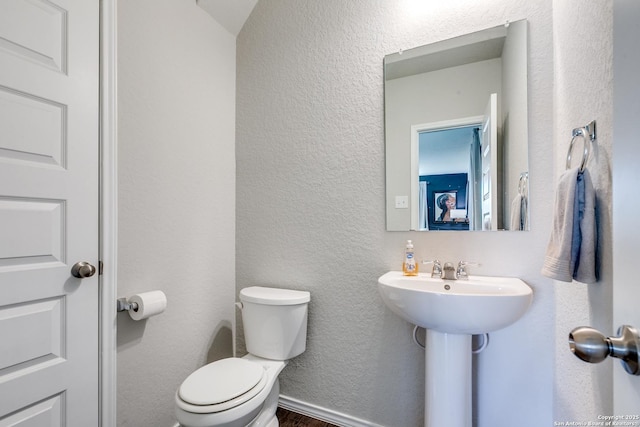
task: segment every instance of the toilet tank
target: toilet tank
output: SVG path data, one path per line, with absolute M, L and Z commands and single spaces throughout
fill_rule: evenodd
M 308 303 L 310 299 L 310 292 L 264 287 L 249 287 L 241 290 L 239 298 L 242 304 L 242 316 L 245 340 L 247 351 L 255 356 L 275 360 L 288 360 L 304 352 L 306 347 Z

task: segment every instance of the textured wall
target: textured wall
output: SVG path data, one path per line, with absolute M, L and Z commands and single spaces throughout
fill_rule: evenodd
M 612 287 L 613 283 L 612 258 L 611 187 L 612 117 L 612 39 L 613 17 L 611 0 L 590 1 L 588 7 L 580 0 L 554 0 L 554 86 L 554 120 L 556 164 L 554 175 L 558 175 L 565 167 L 566 157 L 572 129 L 596 120 L 598 136 L 588 167 L 596 189 L 599 227 L 600 281 L 592 285 L 556 282 L 556 314 L 555 419 L 559 421 L 597 421 L 597 415 L 613 413 L 612 390 L 612 369 L 621 369 L 612 362 L 593 365 L 582 362 L 571 354 L 567 347 L 568 333 L 577 326 L 592 326 L 607 334 L 615 333 L 612 323 Z M 579 144 L 575 157 L 581 158 Z M 575 21 L 576 12 L 581 18 Z
M 166 313 L 135 323 L 123 312 L 118 319 L 118 426 L 167 427 L 174 425 L 173 402 L 175 390 L 187 375 L 210 360 L 231 355 L 234 318 L 235 174 L 234 150 L 235 94 L 235 39 L 192 2 L 180 0 L 138 0 L 119 2 L 118 28 L 119 128 L 119 236 L 118 295 L 126 296 L 143 291 L 161 288 L 169 298 Z
M 492 334 L 490 346 L 476 358 L 478 425 L 482 427 L 520 426 L 533 427 L 552 425 L 553 412 L 554 314 L 553 284 L 539 273 L 550 229 L 554 159 L 552 102 L 553 94 L 552 0 L 421 2 L 423 11 L 407 9 L 419 2 L 366 0 L 272 0 L 259 2 L 237 39 L 237 222 L 236 259 L 237 289 L 256 284 L 309 290 L 311 294 L 308 351 L 291 362 L 281 375 L 283 394 L 386 426 L 411 427 L 423 423 L 424 355 L 411 341 L 411 326 L 385 308 L 377 292 L 376 278 L 390 269 L 399 269 L 405 239 L 414 239 L 419 259 L 464 260 L 481 261 L 478 274 L 522 277 L 534 290 L 534 303 L 526 316 L 514 326 Z M 382 57 L 389 53 L 524 18 L 529 19 L 529 110 L 531 233 L 385 232 L 385 213 Z

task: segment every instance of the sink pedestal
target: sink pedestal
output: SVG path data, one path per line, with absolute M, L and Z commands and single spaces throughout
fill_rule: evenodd
M 430 329 L 426 329 L 425 371 L 426 375 L 425 412 L 425 427 L 472 427 L 472 335 L 443 333 Z
M 492 332 L 511 325 L 523 316 L 531 303 L 532 289 L 518 278 L 471 276 L 463 280 L 444 280 L 421 273 L 416 276 L 404 276 L 401 271 L 391 271 L 378 278 L 378 288 L 384 302 L 391 310 L 410 323 L 426 329 L 425 427 L 472 427 L 472 352 L 471 343 L 473 335 Z

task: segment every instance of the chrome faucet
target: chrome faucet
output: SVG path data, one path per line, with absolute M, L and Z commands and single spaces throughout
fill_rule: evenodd
M 442 277 L 442 266 L 439 260 L 435 259 L 436 260 L 426 260 L 422 261 L 422 264 L 431 264 L 433 265 L 431 275 L 432 279 L 434 277 Z
M 463 261 L 459 261 L 456 269 L 453 263 L 447 262 L 442 265 L 439 260 L 426 260 L 422 261 L 422 264 L 433 264 L 431 275 L 432 278 L 440 278 L 444 280 L 463 280 L 469 278 L 469 273 L 467 267 L 472 266 L 480 266 L 479 263 Z
M 442 279 L 447 280 L 454 280 L 458 279 L 458 275 L 456 269 L 455 269 L 453 264 L 449 262 L 444 263 Z
M 469 277 L 469 273 L 467 269 L 467 267 L 471 266 L 475 267 L 480 266 L 480 264 L 475 262 L 459 261 L 456 271 L 456 275 L 457 279 L 468 279 Z

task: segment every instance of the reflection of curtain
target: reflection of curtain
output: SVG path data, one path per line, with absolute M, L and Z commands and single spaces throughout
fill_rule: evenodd
M 468 192 L 467 197 L 468 201 L 467 208 L 468 206 L 469 230 L 478 230 L 482 229 L 481 217 L 482 213 L 481 206 L 481 199 L 482 195 L 481 190 L 481 147 L 479 133 L 479 129 L 475 128 L 473 132 L 473 139 L 470 145 L 470 154 L 469 173 Z
M 419 230 L 428 230 L 427 213 L 428 208 L 427 203 L 427 195 L 426 191 L 427 183 L 424 181 L 420 181 L 419 184 L 419 227 L 418 225 Z

